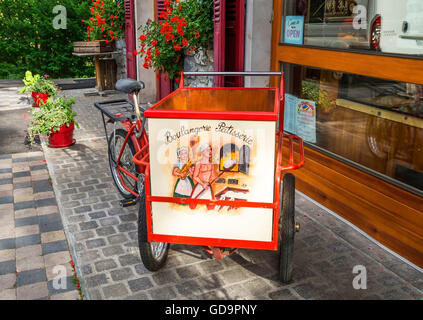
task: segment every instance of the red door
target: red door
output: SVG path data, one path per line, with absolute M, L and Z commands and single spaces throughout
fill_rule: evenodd
M 126 58 L 127 74 L 127 78 L 137 79 L 137 72 L 136 57 L 133 53 L 136 48 L 135 34 L 135 15 L 134 4 L 133 0 L 125 0 L 124 4 L 125 10 L 125 31 L 126 53 L 127 51 Z
M 157 90 L 157 97 L 159 101 L 168 95 L 173 91 L 173 88 L 171 80 L 166 76 L 168 75 L 162 74 L 160 72 L 159 76 Z M 164 4 L 164 0 L 156 0 L 156 20 L 159 20 L 160 15 L 165 9 Z
M 225 71 L 244 71 L 244 32 L 245 28 L 244 24 L 245 10 L 245 4 L 244 0 L 226 0 L 225 30 Z M 225 77 L 225 87 L 242 87 L 244 83 L 244 77 Z
M 214 0 L 214 62 L 214 71 L 225 71 L 225 8 L 226 0 Z M 223 87 L 225 81 L 224 77 L 214 77 L 214 87 Z
M 214 71 L 244 71 L 244 36 L 245 28 L 244 24 L 245 16 L 245 0 L 214 0 Z M 226 86 L 229 87 L 243 87 L 243 77 L 215 77 L 214 85 L 218 87 Z

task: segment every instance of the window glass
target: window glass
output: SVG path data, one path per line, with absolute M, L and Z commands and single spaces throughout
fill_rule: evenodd
M 415 190 L 419 193 L 423 190 L 423 86 L 344 73 L 283 63 L 282 68 L 286 79 L 284 130 L 302 137 L 305 142 L 391 178 Z
M 340 49 L 358 49 L 391 54 L 423 55 L 423 0 L 417 0 L 291 0 L 286 0 L 282 24 L 282 42 L 300 45 L 308 45 Z

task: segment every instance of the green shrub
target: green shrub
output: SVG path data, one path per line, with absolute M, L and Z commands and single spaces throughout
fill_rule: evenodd
M 85 32 L 82 20 L 89 16 L 91 0 L 0 0 L 0 78 L 23 78 L 26 70 L 31 69 L 34 73 L 47 74 L 54 78 L 78 77 L 95 76 L 95 71 L 92 57 L 83 58 L 72 55 L 73 49 L 73 41 L 85 41 Z M 53 12 L 53 8 L 58 5 L 63 5 L 67 10 L 67 28 L 55 30 L 53 26 L 53 19 L 57 16 Z

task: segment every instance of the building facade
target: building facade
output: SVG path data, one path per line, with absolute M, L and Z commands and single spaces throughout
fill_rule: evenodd
M 285 79 L 285 98 L 284 130 L 304 138 L 306 163 L 304 168 L 295 171 L 298 190 L 341 216 L 387 247 L 423 268 L 423 0 L 215 0 L 214 20 L 215 28 L 213 49 L 214 69 L 218 71 L 282 71 Z M 154 101 L 164 96 L 173 89 L 164 79 L 157 79 L 152 71 L 135 66 L 136 76 L 146 83 L 144 101 Z M 144 24 L 148 18 L 156 18 L 163 4 L 162 0 L 133 0 L 134 25 Z M 214 86 L 278 86 L 278 79 L 256 78 L 233 78 L 215 83 Z M 300 116 L 300 107 L 311 115 L 306 119 Z

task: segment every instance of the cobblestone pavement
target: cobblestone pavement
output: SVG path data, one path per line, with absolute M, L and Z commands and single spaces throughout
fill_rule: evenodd
M 73 274 L 68 246 L 53 190 L 51 186 L 43 152 L 27 152 L 10 155 L 0 155 L 0 300 L 53 299 L 68 300 L 79 299 L 79 294 L 73 282 Z M 58 277 L 64 277 L 59 280 L 54 280 Z
M 27 109 L 31 107 L 31 102 L 26 94 L 17 94 L 20 89 L 19 87 L 7 87 L 5 88 L 0 88 L 0 111 L 6 111 L 18 109 Z
M 98 97 L 84 97 L 78 92 L 76 109 L 81 129 L 76 132 L 77 144 L 66 149 L 44 149 L 70 248 L 75 260 L 85 296 L 89 299 L 419 299 L 423 298 L 423 273 L 381 248 L 357 231 L 298 192 L 296 202 L 296 219 L 301 225 L 301 230 L 296 236 L 293 281 L 290 285 L 283 285 L 277 281 L 278 265 L 278 252 L 258 250 L 240 250 L 235 254 L 220 261 L 210 259 L 201 247 L 182 245 L 172 245 L 166 265 L 160 272 L 152 273 L 145 269 L 140 259 L 137 243 L 137 207 L 119 208 L 120 196 L 114 185 L 108 166 L 106 141 L 102 127 L 100 114 L 92 105 L 94 100 L 105 99 Z M 353 267 L 363 265 L 367 271 L 367 290 L 354 290 L 352 283 L 354 278 Z

